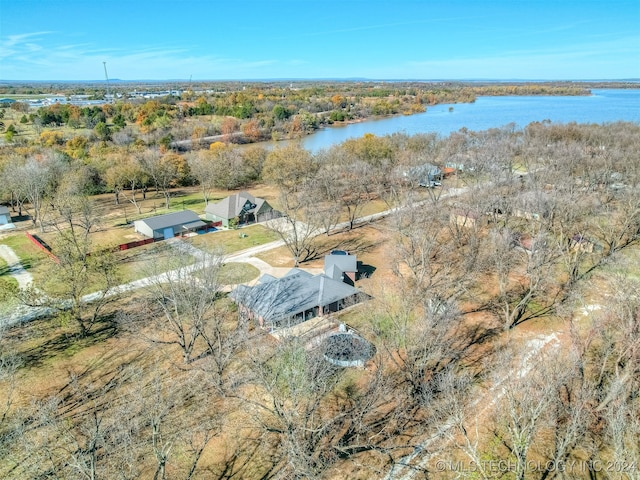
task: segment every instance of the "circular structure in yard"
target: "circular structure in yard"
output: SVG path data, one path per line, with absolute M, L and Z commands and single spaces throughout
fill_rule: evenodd
M 375 346 L 366 340 L 354 333 L 350 332 L 341 333 L 328 336 L 324 341 L 322 345 L 323 353 L 325 359 L 334 365 L 342 367 L 362 367 L 376 352 Z

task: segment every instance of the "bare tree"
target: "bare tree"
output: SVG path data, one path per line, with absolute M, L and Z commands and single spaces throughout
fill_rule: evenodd
M 24 165 L 19 167 L 13 172 L 12 177 L 13 190 L 21 197 L 25 198 L 28 202 L 32 211 L 31 218 L 34 226 L 38 225 L 41 232 L 44 232 L 45 223 L 44 218 L 46 213 L 47 205 L 46 198 L 52 194 L 55 187 L 54 183 L 56 179 L 54 162 L 55 158 L 46 157 L 46 160 L 39 161 L 34 158 L 29 158 Z
M 0 395 L 0 445 L 3 443 L 2 440 L 10 438 L 9 431 L 11 429 L 9 425 L 14 413 L 14 405 L 17 395 L 17 376 L 22 363 L 17 353 L 13 344 L 7 338 L 7 327 L 0 322 L 0 390 L 2 393 Z
M 523 480 L 529 469 L 528 459 L 531 448 L 538 433 L 550 424 L 548 413 L 552 410 L 552 406 L 557 393 L 552 383 L 555 372 L 550 372 L 538 363 L 537 369 L 527 369 L 526 366 L 515 365 L 509 360 L 514 357 L 509 355 L 502 361 L 497 362 L 503 367 L 495 370 L 501 375 L 509 375 L 508 380 L 497 377 L 496 382 L 499 386 L 497 389 L 500 395 L 496 416 L 494 418 L 496 429 L 495 435 L 502 441 L 508 450 L 508 456 L 515 461 L 515 478 Z M 555 361 L 542 364 L 550 368 L 558 368 Z
M 306 351 L 302 345 L 293 342 L 283 344 L 272 354 L 253 355 L 252 368 L 254 372 L 254 381 L 262 390 L 266 401 L 250 402 L 254 409 L 254 417 L 263 432 L 265 446 L 281 444 L 279 448 L 281 475 L 293 478 L 317 478 L 326 467 L 326 448 L 324 444 L 326 437 L 335 427 L 333 413 L 322 409 L 323 401 L 335 386 L 339 378 L 335 373 L 334 368 L 315 353 Z
M 115 299 L 112 295 L 112 289 L 118 285 L 120 278 L 115 258 L 110 250 L 95 250 L 90 234 L 96 228 L 98 218 L 92 201 L 87 197 L 66 189 L 63 184 L 54 200 L 54 205 L 60 216 L 59 221 L 53 224 L 57 233 L 54 246 L 57 260 L 50 264 L 51 275 L 45 285 L 47 296 L 44 302 L 57 309 L 62 316 L 67 315 L 79 326 L 81 335 L 86 337 L 99 319 L 101 313 L 106 305 Z M 42 302 L 41 292 L 33 291 L 24 293 L 38 302 Z
M 394 235 L 393 271 L 400 280 L 407 296 L 428 307 L 429 312 L 457 301 L 469 289 L 479 272 L 478 251 L 480 244 L 478 240 L 478 232 L 472 229 L 467 229 L 451 232 L 450 223 L 445 211 L 434 211 L 427 205 L 420 203 L 410 203 L 394 215 L 391 228 Z
M 282 190 L 279 199 L 279 207 L 284 216 L 268 221 L 265 226 L 277 234 L 291 253 L 296 267 L 301 263 L 313 257 L 317 253 L 313 240 L 321 232 L 313 222 L 314 216 L 314 207 L 310 197 L 303 192 L 299 192 Z
M 499 294 L 495 299 L 495 308 L 500 314 L 505 329 L 510 329 L 527 320 L 551 312 L 559 300 L 558 292 L 549 273 L 557 257 L 557 253 L 545 231 L 533 236 L 515 234 L 508 229 L 494 231 L 485 250 L 488 254 L 488 266 L 495 275 Z M 536 306 L 530 309 L 535 300 Z
M 170 208 L 170 187 L 172 183 L 178 175 L 178 166 L 174 160 L 174 158 L 171 154 L 163 155 L 157 150 L 147 150 L 136 158 L 144 171 L 151 179 L 155 185 L 157 191 L 161 191 L 165 198 L 165 208 Z
M 119 448 L 127 444 L 131 445 L 130 430 L 120 427 L 129 419 L 117 416 L 115 412 L 126 413 L 130 410 L 113 408 L 117 405 L 115 392 L 122 394 L 125 386 L 136 376 L 136 368 L 128 368 L 120 371 L 106 379 L 90 379 L 87 371 L 80 374 L 71 373 L 68 384 L 59 394 L 38 402 L 33 407 L 35 414 L 31 428 L 22 440 L 23 444 L 32 454 L 23 466 L 33 476 L 43 475 L 64 478 L 69 477 L 86 478 L 91 480 L 104 477 L 130 479 L 134 478 L 140 473 L 135 466 L 135 459 L 128 455 L 133 452 Z
M 214 161 L 211 154 L 207 151 L 198 150 L 200 151 L 190 153 L 187 158 L 188 163 L 192 174 L 200 186 L 206 206 L 208 204 L 211 193 L 216 184 L 216 173 L 213 167 Z
M 196 264 L 192 264 L 193 258 L 187 253 L 179 252 L 165 264 L 156 266 L 147 289 L 149 295 L 148 314 L 157 316 L 157 330 L 165 335 L 151 339 L 157 343 L 178 345 L 182 352 L 184 362 L 188 365 L 194 358 L 194 352 L 206 333 L 206 326 L 216 315 L 216 303 L 220 290 L 218 279 L 218 271 L 222 264 L 222 256 L 215 254 L 203 254 L 202 259 Z M 206 350 L 206 345 L 200 345 L 201 349 Z

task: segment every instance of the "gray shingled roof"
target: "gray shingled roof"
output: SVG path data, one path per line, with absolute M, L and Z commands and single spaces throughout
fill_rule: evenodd
M 335 280 L 337 280 L 342 281 L 344 272 L 337 266 L 335 265 L 330 265 L 329 267 L 325 267 L 324 271 L 327 276 Z
M 186 225 L 191 223 L 200 221 L 200 217 L 195 212 L 188 210 L 180 211 L 139 220 L 143 222 L 153 230 L 159 230 L 170 227 Z
M 324 262 L 324 270 L 327 274 L 334 266 L 338 268 L 343 272 L 357 272 L 357 259 L 356 255 L 326 255 Z
M 261 198 L 257 198 L 246 192 L 240 192 L 225 198 L 216 204 L 208 204 L 204 212 L 229 220 L 239 216 L 247 200 L 248 200 L 257 207 L 248 211 L 258 211 L 264 202 L 265 200 Z
M 334 280 L 323 274 L 313 275 L 297 269 L 293 269 L 285 276 L 279 279 L 275 279 L 250 287 L 242 285 L 236 288 L 231 294 L 232 298 L 269 322 L 273 322 L 285 318 L 291 317 L 297 314 L 318 306 L 326 306 L 359 293 L 357 289 L 345 283 Z

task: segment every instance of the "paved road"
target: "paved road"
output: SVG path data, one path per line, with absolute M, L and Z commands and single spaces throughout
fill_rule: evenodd
M 32 275 L 24 269 L 18 257 L 10 247 L 6 245 L 0 245 L 0 256 L 7 263 L 10 275 L 18 281 L 18 286 L 22 289 L 27 288 L 32 281 Z
M 239 262 L 248 263 L 259 269 L 261 274 L 267 273 L 277 277 L 284 275 L 290 269 L 273 267 L 259 259 L 255 258 L 256 254 L 268 251 L 285 245 L 284 240 L 277 240 L 269 243 L 249 248 L 226 256 L 225 262 Z M 42 307 L 33 307 L 21 306 L 6 318 L 0 318 L 0 326 L 6 326 L 33 320 L 51 314 L 53 309 Z M 168 275 L 176 275 L 178 271 L 170 271 L 162 274 L 133 281 L 114 288 L 107 292 L 107 296 L 112 296 L 146 287 L 155 282 L 160 281 Z M 396 208 L 358 218 L 354 225 L 360 225 L 374 222 L 412 207 L 425 205 L 433 200 L 427 199 L 410 206 Z M 187 268 L 187 273 L 201 269 L 204 264 L 204 252 L 183 242 L 178 241 L 170 243 L 174 248 L 192 254 L 198 261 Z M 441 199 L 458 196 L 466 192 L 467 188 L 451 189 L 444 192 L 437 190 Z M 19 260 L 10 248 L 12 256 L 11 262 L 17 275 L 29 275 L 21 266 Z M 82 297 L 83 301 L 88 302 L 94 301 L 102 296 L 103 292 L 95 292 Z M 331 231 L 337 232 L 349 229 L 349 222 L 342 222 L 334 227 Z M 322 269 L 306 269 L 311 273 L 320 273 Z M 27 276 L 21 276 L 19 282 L 27 282 Z M 317 236 L 323 234 L 322 229 L 312 233 Z

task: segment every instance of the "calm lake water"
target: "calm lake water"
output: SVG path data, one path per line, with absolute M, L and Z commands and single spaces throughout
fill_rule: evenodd
M 608 123 L 621 120 L 640 123 L 640 89 L 627 90 L 617 89 L 594 89 L 591 96 L 525 96 L 479 97 L 474 104 L 445 104 L 429 107 L 425 113 L 407 116 L 398 116 L 342 126 L 326 128 L 303 139 L 302 144 L 307 150 L 316 151 L 340 143 L 350 138 L 362 137 L 366 132 L 381 136 L 398 132 L 411 134 L 434 132 L 445 136 L 464 127 L 470 130 L 480 131 L 513 123 L 518 127 L 523 127 L 534 121 L 550 120 L 555 123 Z M 453 107 L 453 111 L 449 112 L 449 107 Z

